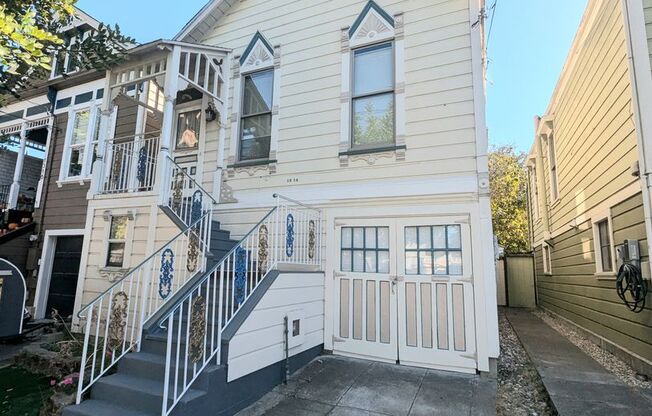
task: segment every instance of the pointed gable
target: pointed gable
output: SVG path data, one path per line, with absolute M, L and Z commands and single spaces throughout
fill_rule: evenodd
M 394 25 L 394 19 L 374 1 L 370 0 L 364 8 L 349 30 L 350 47 L 354 47 L 369 43 L 393 38 L 395 36 Z
M 211 30 L 215 23 L 221 19 L 238 0 L 209 0 L 200 11 L 196 13 L 193 17 L 181 30 L 173 39 L 177 41 L 190 42 L 201 42 L 205 35 Z
M 258 30 L 240 58 L 241 72 L 247 72 L 272 66 L 274 61 L 274 50 L 271 45 Z

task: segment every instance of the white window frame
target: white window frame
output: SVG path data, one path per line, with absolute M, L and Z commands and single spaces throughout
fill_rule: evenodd
M 69 49 L 74 45 L 77 40 L 78 36 L 71 36 L 70 41 L 65 51 L 54 52 L 52 56 L 50 80 L 60 78 L 64 76 L 73 74 L 79 71 L 80 69 L 78 66 L 69 71 L 67 69 L 70 59 Z M 65 54 L 63 65 L 63 69 L 61 73 L 57 73 L 57 58 L 59 52 Z M 82 40 L 87 39 L 91 34 L 91 30 L 85 30 L 82 35 Z
M 405 52 L 403 20 L 403 13 L 396 13 L 388 19 L 389 14 L 370 1 L 356 20 L 354 28 L 343 28 L 341 32 L 341 80 L 340 135 L 339 150 L 340 166 L 345 167 L 349 165 L 349 157 L 351 153 L 360 152 L 367 152 L 393 150 L 397 161 L 405 160 L 406 127 L 405 104 Z M 394 69 L 394 143 L 365 147 L 361 146 L 353 147 L 353 68 L 354 62 L 353 51 L 391 41 L 393 47 Z
M 70 106 L 68 110 L 68 116 L 63 155 L 62 157 L 59 176 L 59 183 L 70 182 L 83 182 L 91 179 L 92 163 L 92 150 L 94 146 L 99 146 L 102 126 L 101 125 L 101 100 L 92 100 L 92 101 L 77 105 Z M 81 144 L 75 145 L 71 145 L 75 120 L 78 113 L 86 110 L 90 111 L 89 125 L 87 129 L 85 141 Z M 82 171 L 80 175 L 73 176 L 69 176 L 69 167 L 72 151 L 74 147 L 84 147 L 82 159 Z M 100 123 L 97 136 L 93 139 L 94 129 L 98 126 L 97 123 Z
M 104 238 L 103 237 L 104 244 L 103 245 L 100 270 L 112 271 L 129 269 L 131 262 L 131 257 L 134 233 L 135 219 L 135 214 L 133 210 L 113 210 L 110 212 L 105 212 L 103 216 L 105 223 L 103 232 Z M 127 231 L 124 242 L 125 244 L 123 263 L 121 267 L 115 266 L 108 266 L 109 242 L 121 242 L 124 240 L 118 240 L 110 239 L 111 224 L 114 217 L 127 217 Z
M 354 150 L 366 149 L 371 150 L 378 148 L 391 147 L 396 146 L 396 77 L 394 73 L 396 70 L 396 46 L 393 39 L 370 43 L 366 43 L 351 50 L 351 78 L 349 111 L 350 129 L 350 138 L 349 149 Z M 387 143 L 354 145 L 354 130 L 355 126 L 354 119 L 354 104 L 355 100 L 392 94 L 393 113 L 393 140 Z M 390 44 L 392 57 L 392 67 L 391 69 L 393 77 L 391 90 L 390 89 L 355 95 L 355 53 L 361 51 Z
M 558 165 L 556 151 L 556 144 L 554 134 L 550 133 L 547 137 L 547 145 L 548 155 L 547 153 L 549 175 L 550 185 L 550 193 L 551 203 L 555 202 L 559 199 L 558 176 Z
M 543 241 L 542 245 L 542 249 L 543 265 L 544 274 L 549 275 L 553 274 L 552 273 L 552 258 L 551 260 L 552 255 L 551 246 Z
M 530 176 L 529 178 L 530 184 L 530 195 L 532 207 L 533 220 L 538 221 L 540 218 L 539 195 L 537 182 L 538 180 L 536 166 L 532 165 L 528 167 Z
M 614 241 L 612 218 L 609 209 L 591 218 L 593 235 L 594 255 L 596 271 L 595 276 L 616 276 L 616 255 Z M 599 224 L 603 223 L 605 220 L 608 226 L 609 248 L 611 255 L 611 270 L 604 271 L 602 263 L 602 254 L 599 228 Z
M 231 136 L 227 162 L 227 175 L 234 178 L 236 170 L 241 167 L 257 165 L 250 169 L 264 170 L 271 174 L 276 172 L 279 129 L 280 90 L 281 68 L 281 46 L 273 46 L 259 30 L 252 38 L 245 52 L 246 54 L 233 60 L 232 74 L 233 84 L 233 98 L 231 124 Z M 272 119 L 269 155 L 267 159 L 245 160 L 241 162 L 239 153 L 241 130 L 241 118 L 244 93 L 244 80 L 246 75 L 266 70 L 273 70 Z
M 253 163 L 263 161 L 271 160 L 271 153 L 272 129 L 274 125 L 274 107 L 276 104 L 274 100 L 274 90 L 276 82 L 275 71 L 276 73 L 274 66 L 268 66 L 263 68 L 259 68 L 252 71 L 245 72 L 241 72 L 240 105 L 239 111 L 238 136 L 237 147 L 235 150 L 236 160 L 241 163 Z M 270 135 L 270 151 L 266 157 L 254 159 L 248 159 L 242 160 L 241 151 L 243 131 L 243 120 L 248 117 L 252 117 L 252 115 L 244 116 L 245 81 L 246 77 L 260 73 L 269 72 L 272 71 L 272 107 L 269 112 L 271 116 Z M 264 114 L 266 113 L 260 113 L 257 115 Z

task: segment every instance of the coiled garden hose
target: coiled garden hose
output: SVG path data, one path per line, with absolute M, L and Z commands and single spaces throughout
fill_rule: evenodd
M 636 265 L 629 263 L 625 263 L 620 267 L 616 282 L 617 293 L 621 299 L 630 310 L 636 313 L 641 312 L 644 308 L 648 291 L 647 284 L 642 276 L 641 269 Z

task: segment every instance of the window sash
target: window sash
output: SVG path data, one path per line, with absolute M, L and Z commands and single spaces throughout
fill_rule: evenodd
M 394 43 L 390 41 L 374 45 L 361 47 L 352 51 L 351 62 L 351 83 L 350 87 L 351 95 L 350 106 L 349 110 L 350 116 L 350 147 L 356 149 L 375 148 L 390 145 L 396 142 L 396 110 L 395 106 L 396 102 L 395 90 L 396 86 L 395 73 L 395 50 Z M 392 110 L 392 139 L 387 141 L 382 141 L 375 143 L 366 143 L 356 144 L 355 129 L 356 125 L 355 118 L 356 113 L 355 108 L 356 102 L 362 99 L 378 97 L 392 94 L 391 100 Z M 362 93 L 356 93 L 355 73 L 356 69 L 356 53 L 387 47 L 388 44 L 391 50 L 392 60 L 389 70 L 391 71 L 391 86 L 387 88 L 383 88 L 378 90 L 366 91 Z
M 598 231 L 598 248 L 600 255 L 600 263 L 602 272 L 613 272 L 612 253 L 611 249 L 612 245 L 611 240 L 611 236 L 609 230 L 609 223 L 606 219 L 601 221 L 596 224 Z
M 240 107 L 241 112 L 240 115 L 237 154 L 237 161 L 252 161 L 265 160 L 269 159 L 271 148 L 271 142 L 273 119 L 274 93 L 275 71 L 272 67 L 262 70 L 245 74 L 242 75 L 242 91 Z M 253 113 L 245 113 L 245 104 L 247 100 L 247 78 L 251 78 L 258 74 L 264 74 L 270 73 L 272 81 L 270 87 L 270 91 L 267 91 L 271 98 L 269 111 L 265 111 Z M 249 137 L 245 138 L 245 130 L 244 128 L 246 120 L 263 116 L 269 116 L 269 125 L 268 127 L 269 135 L 264 135 Z M 267 150 L 266 154 L 245 155 L 243 151 L 244 145 L 247 141 L 267 142 L 265 146 Z
M 62 165 L 62 179 L 70 179 L 89 178 L 92 172 L 93 154 L 99 143 L 99 138 L 101 127 L 101 118 L 99 104 L 95 104 L 88 107 L 75 109 L 69 112 L 68 123 L 69 131 L 66 138 L 64 150 L 64 163 Z M 72 143 L 75 133 L 78 115 L 85 112 L 89 113 L 89 120 L 84 133 L 84 139 L 76 143 Z M 81 166 L 79 174 L 71 174 L 72 155 L 75 150 L 80 150 L 80 157 L 78 161 Z
M 390 246 L 391 242 L 388 237 L 387 247 L 378 247 L 379 239 L 379 229 L 385 229 L 389 238 L 389 227 L 379 226 L 361 226 L 359 227 L 342 227 L 341 231 L 340 254 L 340 271 L 354 273 L 374 273 L 385 274 L 389 273 L 390 263 L 392 260 L 390 257 Z M 362 230 L 362 246 L 356 246 L 354 239 L 356 229 Z M 356 270 L 355 263 L 355 253 L 362 253 L 362 270 Z M 375 243 L 373 247 L 367 241 L 367 231 L 373 231 Z M 344 268 L 344 257 L 347 252 L 350 260 L 350 267 Z M 345 230 L 350 230 L 350 238 L 347 246 L 344 240 Z M 387 259 L 387 266 L 381 270 L 381 255 Z M 367 263 L 368 255 L 372 256 L 374 263 L 373 267 L 368 267 Z

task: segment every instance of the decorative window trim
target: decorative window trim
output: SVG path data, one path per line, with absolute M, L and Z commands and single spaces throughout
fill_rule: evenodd
M 605 210 L 600 212 L 591 219 L 593 238 L 594 257 L 596 270 L 595 275 L 597 277 L 615 277 L 616 273 L 616 254 L 614 242 L 614 238 L 612 218 L 610 214 L 610 209 Z M 599 226 L 602 222 L 607 221 L 609 242 L 610 247 L 609 248 L 611 255 L 611 270 L 604 271 L 602 263 L 601 241 L 600 237 Z
M 538 178 L 537 174 L 538 174 L 535 164 L 530 164 L 528 168 L 530 192 L 530 202 L 532 205 L 532 216 L 534 221 L 538 221 L 540 218 L 539 195 L 538 188 Z
M 549 177 L 550 183 L 549 192 L 550 196 L 551 204 L 553 204 L 559 200 L 558 167 L 557 157 L 556 152 L 556 144 L 554 134 L 555 133 L 551 132 L 546 136 L 547 150 L 547 160 Z
M 96 99 L 76 105 L 70 105 L 68 108 L 68 116 L 65 135 L 64 146 L 61 162 L 59 176 L 57 183 L 60 186 L 65 183 L 73 183 L 77 182 L 82 184 L 91 180 L 92 163 L 86 163 L 92 159 L 92 149 L 93 145 L 97 146 L 98 155 L 100 150 L 102 124 L 101 115 L 101 99 Z M 90 111 L 89 122 L 84 143 L 77 146 L 84 148 L 82 168 L 82 174 L 75 176 L 68 176 L 69 166 L 72 150 L 71 143 L 76 114 L 86 110 Z M 97 125 L 99 123 L 98 135 L 93 141 L 93 130 Z
M 99 270 L 103 276 L 110 280 L 116 278 L 115 273 L 129 270 L 130 266 L 135 224 L 136 212 L 133 210 L 121 209 L 123 210 L 108 210 L 103 212 L 102 217 L 105 223 L 103 232 L 104 240 L 102 251 L 101 264 Z M 111 224 L 113 217 L 119 217 L 122 216 L 127 216 L 127 234 L 126 232 L 124 255 L 122 267 L 108 266 L 106 265 L 108 257 L 110 232 L 111 228 Z
M 542 246 L 543 268 L 544 274 L 547 275 L 552 275 L 552 271 L 551 246 L 543 241 Z
M 259 172 L 270 174 L 276 173 L 277 167 L 277 155 L 279 132 L 280 80 L 281 76 L 281 51 L 279 45 L 273 46 L 258 30 L 242 55 L 232 60 L 233 98 L 231 117 L 231 137 L 227 161 L 227 176 L 231 178 L 235 177 L 236 173 L 245 172 L 252 176 Z M 247 74 L 273 69 L 272 112 L 270 147 L 268 159 L 251 160 L 239 161 L 242 105 L 244 93 L 244 78 Z
M 397 13 L 392 17 L 372 0 L 370 0 L 355 21 L 351 27 L 341 28 L 341 92 L 340 99 L 341 103 L 339 157 L 341 167 L 348 167 L 351 161 L 364 160 L 370 165 L 374 164 L 379 158 L 393 158 L 397 161 L 405 161 L 406 149 L 405 85 L 404 40 L 403 13 Z M 394 82 L 395 140 L 393 149 L 385 149 L 381 154 L 373 147 L 367 148 L 365 153 L 375 153 L 375 157 L 353 156 L 351 152 L 358 149 L 352 149 L 352 104 L 353 50 L 359 48 L 390 41 L 393 43 L 394 61 Z

